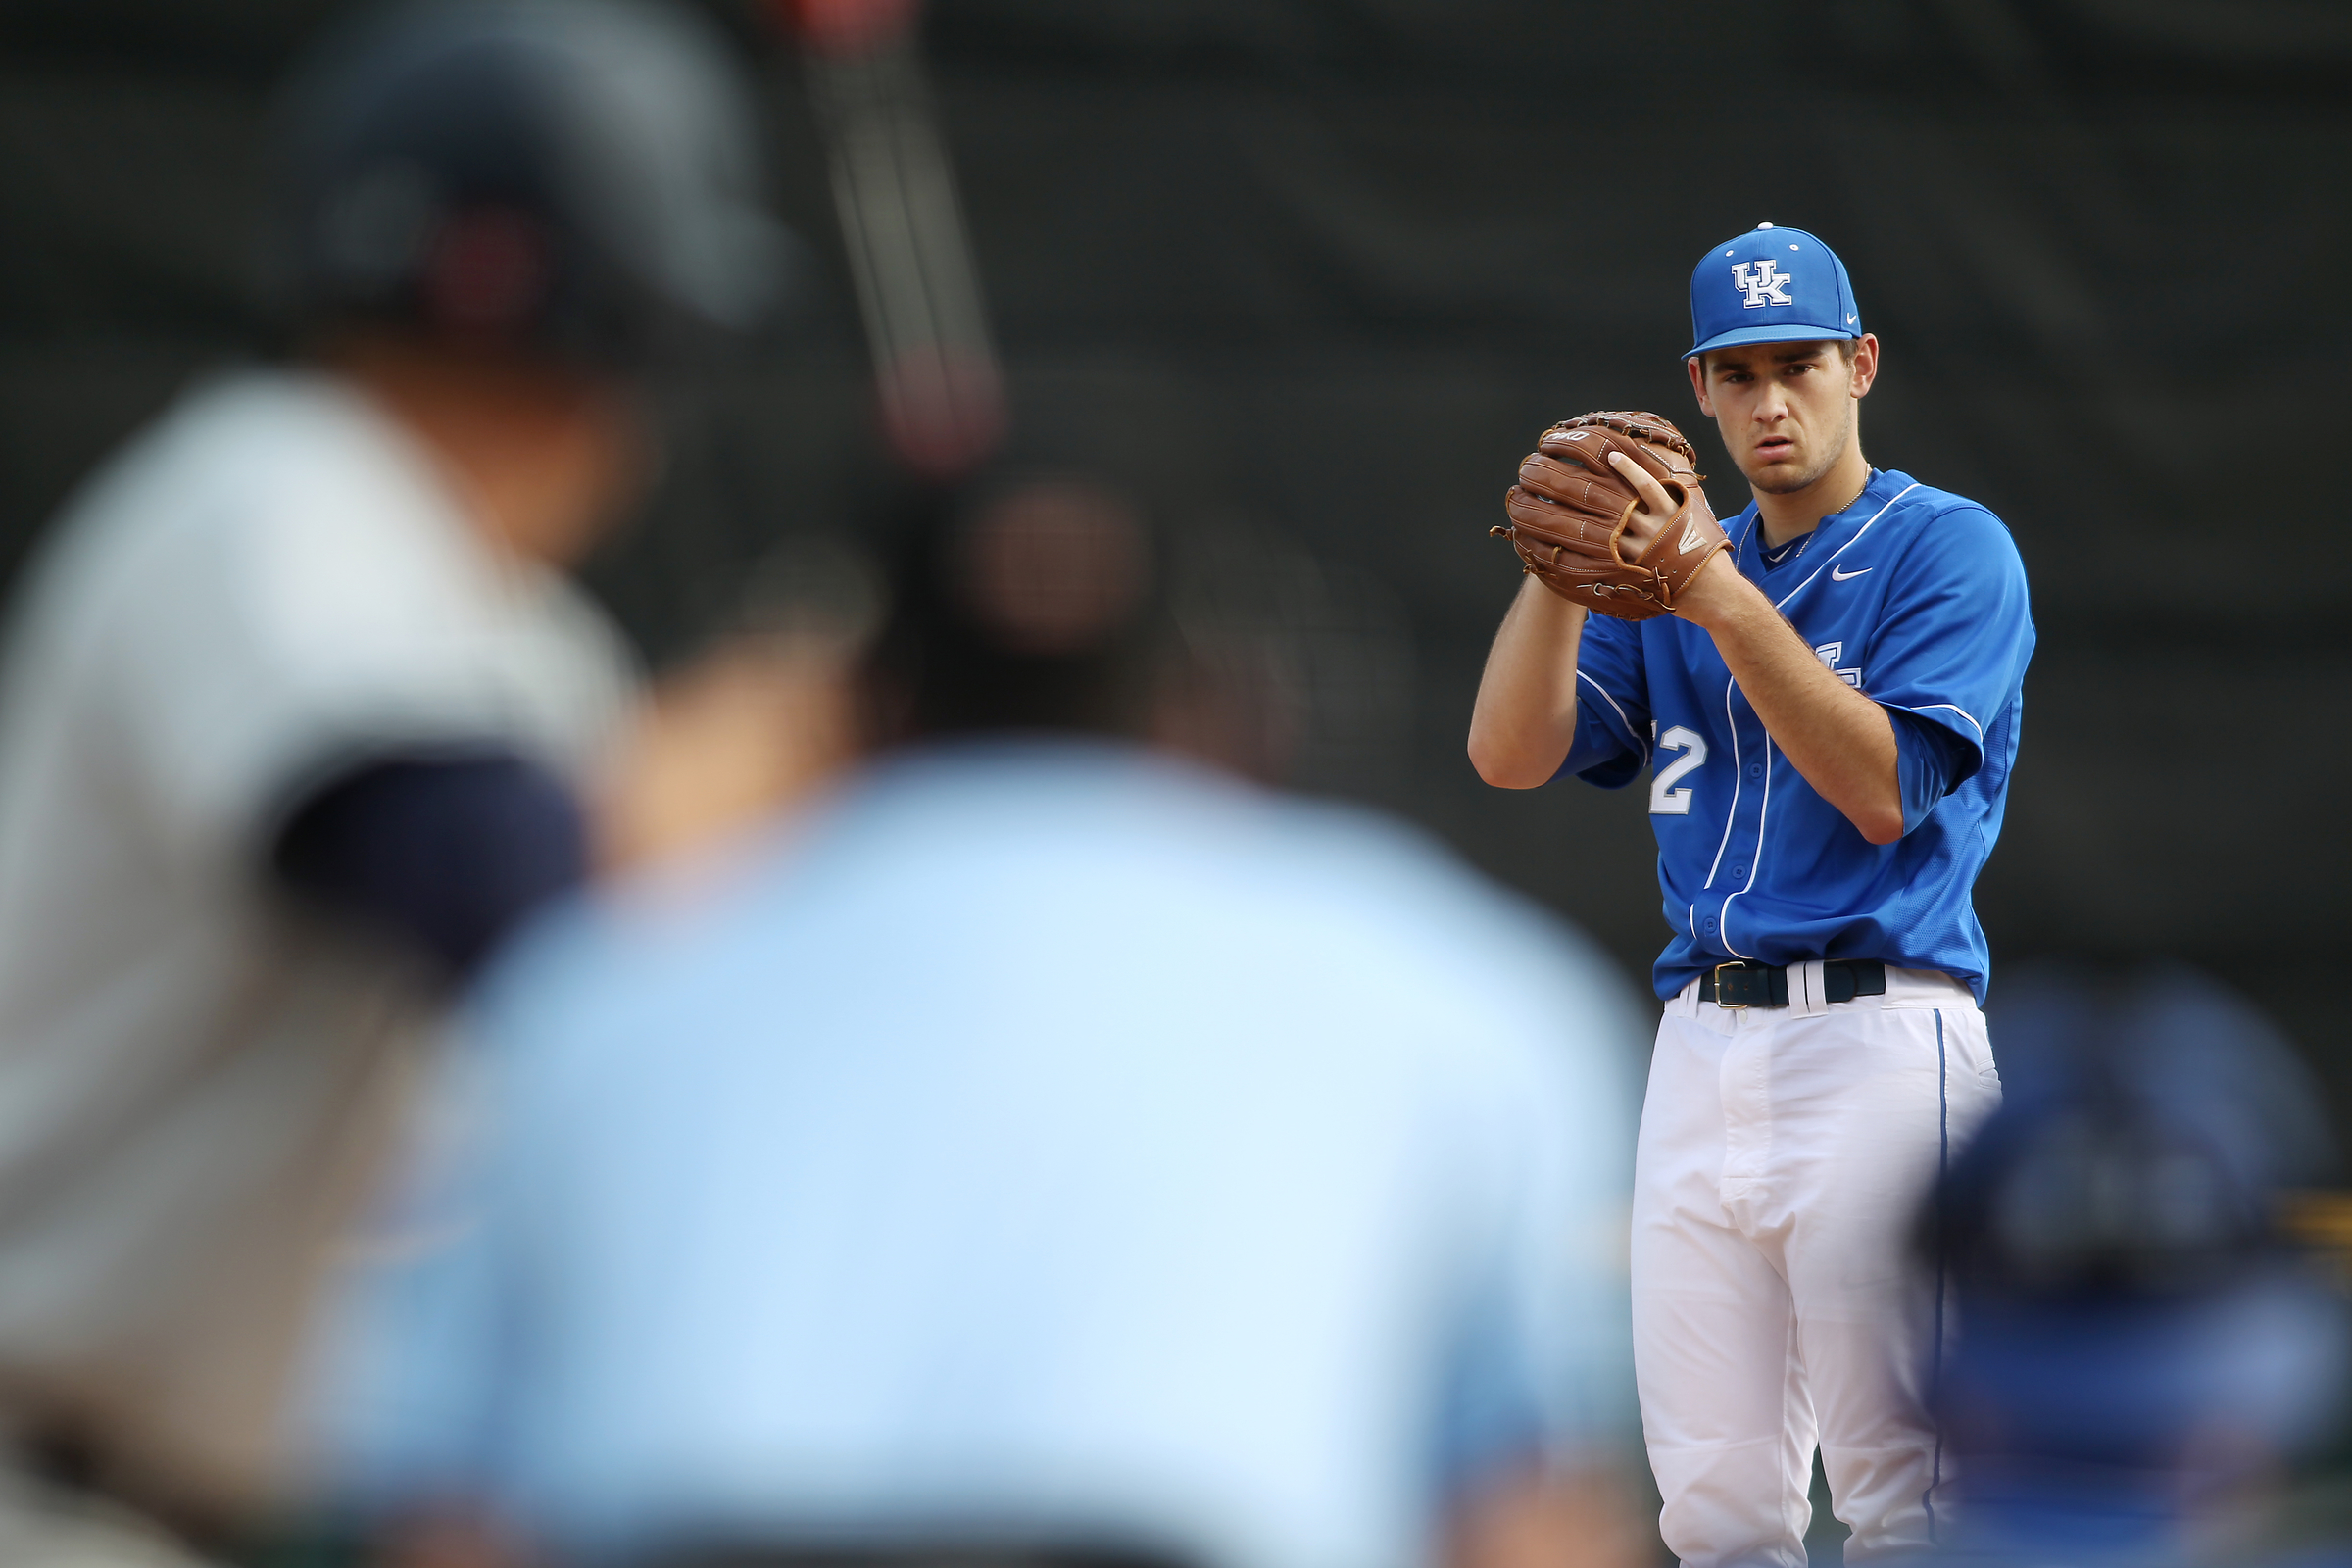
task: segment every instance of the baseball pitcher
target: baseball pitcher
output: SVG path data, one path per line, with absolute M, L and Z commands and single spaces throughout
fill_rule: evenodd
M 1980 1008 L 1989 967 L 1970 890 L 1998 834 L 2019 737 L 2021 684 L 2034 639 L 2021 559 L 2003 522 L 1980 505 L 1866 461 L 1857 416 L 1881 365 L 1840 260 L 1814 235 L 1767 224 L 1711 249 L 1692 271 L 1690 384 L 1752 492 L 1747 507 L 1719 526 L 1706 505 L 1690 444 L 1655 415 L 1607 412 L 1545 431 L 1509 493 L 1504 526 L 1527 574 L 1495 639 L 1477 698 L 1468 751 L 1488 783 L 1529 789 L 1568 775 L 1622 788 L 1645 769 L 1669 940 L 1653 970 L 1663 1004 L 1637 1154 L 1633 1260 L 1637 1378 L 1666 1542 L 1688 1568 L 1800 1568 L 1816 1446 L 1855 1563 L 1882 1560 L 1933 1544 L 1944 1468 L 1927 1406 L 1942 1324 L 1939 1288 L 1907 1284 L 1901 1235 L 1921 1192 L 2000 1093 Z

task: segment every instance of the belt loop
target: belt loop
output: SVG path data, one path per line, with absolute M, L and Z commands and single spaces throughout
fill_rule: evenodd
M 1792 1017 L 1815 1017 L 1825 1015 L 1829 1009 L 1825 984 L 1823 960 L 1815 959 L 1788 965 L 1788 1015 Z

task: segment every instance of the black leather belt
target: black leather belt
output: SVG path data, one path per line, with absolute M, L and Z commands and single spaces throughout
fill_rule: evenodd
M 1722 963 L 1700 974 L 1698 999 L 1727 1008 L 1784 1007 L 1789 1004 L 1788 969 L 1742 960 Z M 1886 993 L 1886 964 L 1877 960 L 1829 960 L 1822 964 L 1825 999 L 1830 1004 L 1848 1002 L 1859 996 L 1878 996 Z

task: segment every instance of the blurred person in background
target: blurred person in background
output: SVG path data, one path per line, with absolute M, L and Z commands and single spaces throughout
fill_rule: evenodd
M 1630 1396 L 1621 1250 L 1634 1013 L 1603 961 L 1580 942 L 1389 821 L 1282 796 L 1145 742 L 1163 723 L 1204 754 L 1261 750 L 1215 727 L 1255 705 L 1207 690 L 1221 663 L 1197 650 L 1174 680 L 1148 536 L 1119 501 L 1084 483 L 997 486 L 936 515 L 905 550 L 867 674 L 882 756 L 827 803 L 728 856 L 575 906 L 501 963 L 406 1206 L 415 1237 L 355 1294 L 320 1400 L 334 1496 L 408 1563 L 1122 1562 L 1282 1568 L 1624 1564 L 1639 1560 L 1614 1496 Z
M 1924 1264 L 1943 1285 L 1958 1337 L 1936 1381 L 1945 1443 L 1958 1481 L 1960 1538 L 1945 1561 L 2093 1567 L 2262 1561 L 2263 1510 L 2245 1506 L 2289 1457 L 2327 1431 L 2342 1401 L 2346 1347 L 2340 1284 L 2323 1279 L 2280 1228 L 2285 1201 L 2328 1175 L 2332 1163 L 2316 1087 L 2269 1024 L 2237 998 L 2186 972 L 2152 968 L 2102 981 L 2059 970 L 2011 983 L 1994 1012 L 2008 1065 L 2006 1103 L 1955 1164 L 1923 1223 Z
M 288 367 L 226 375 L 189 391 L 70 503 L 17 606 L 0 722 L 0 1555 L 10 1563 L 173 1560 L 170 1534 L 107 1520 L 124 1505 L 188 1542 L 233 1542 L 286 1488 L 289 1386 L 312 1295 L 397 1108 L 400 1083 L 449 988 L 466 980 L 524 913 L 582 879 L 592 863 L 591 772 L 612 749 L 632 682 L 616 637 L 562 573 L 636 495 L 652 446 L 632 384 L 657 359 L 749 326 L 770 290 L 779 237 L 758 206 L 747 104 L 716 41 L 686 14 L 625 0 L 489 0 L 400 9 L 342 40 L 300 80 L 281 123 L 278 246 L 302 350 Z

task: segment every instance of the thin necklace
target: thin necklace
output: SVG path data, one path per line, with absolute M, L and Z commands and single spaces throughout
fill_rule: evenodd
M 1852 508 L 1867 491 L 1869 484 L 1879 475 L 1874 466 L 1867 469 L 1864 483 L 1847 502 L 1817 521 L 1815 528 L 1802 535 L 1794 550 L 1786 556 L 1776 556 L 1773 547 L 1761 546 L 1760 552 L 1768 565 L 1776 566 L 1786 561 L 1800 558 L 1809 546 L 1811 540 L 1819 531 L 1820 522 L 1826 520 L 1827 516 L 1838 514 Z M 1760 510 L 1756 520 L 1760 523 Z
M 1866 466 L 1866 474 L 1862 485 L 1848 501 L 1829 515 L 1834 515 L 1849 510 L 1859 502 L 1867 491 L 1869 485 L 1878 475 L 1878 470 L 1873 466 Z

